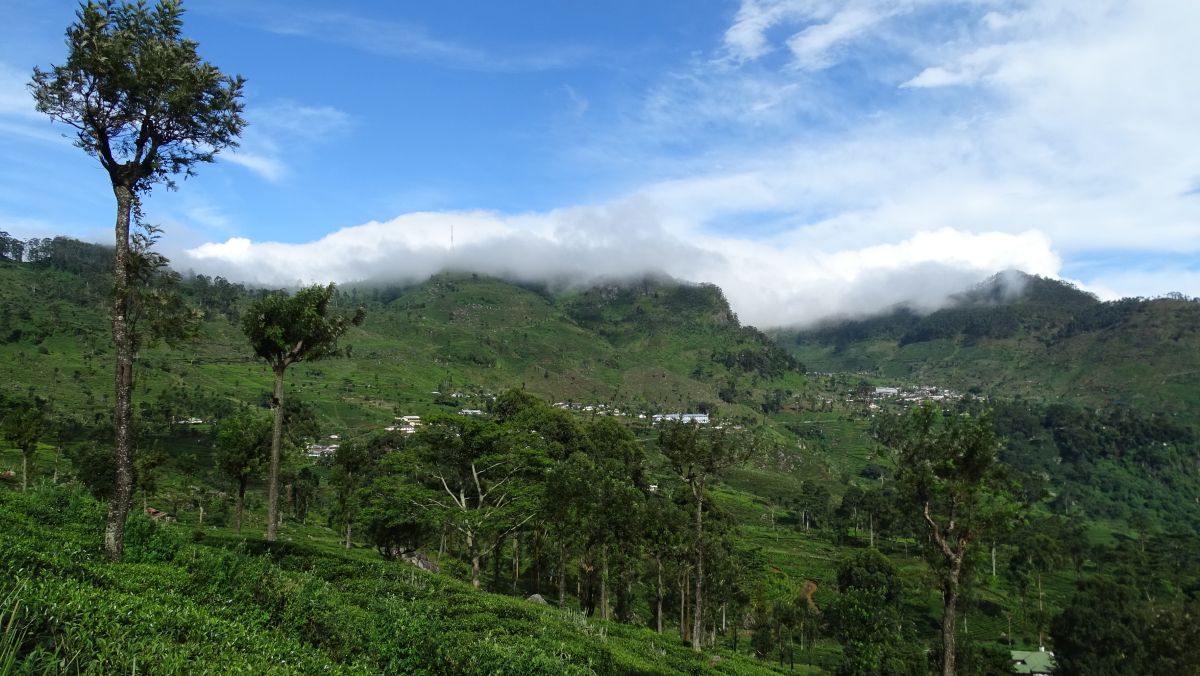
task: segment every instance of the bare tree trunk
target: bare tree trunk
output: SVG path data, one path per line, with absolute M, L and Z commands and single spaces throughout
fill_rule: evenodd
M 565 593 L 567 581 L 566 578 L 566 553 L 565 544 L 560 543 L 560 551 L 558 573 L 558 599 L 559 607 L 562 608 L 565 606 Z
M 473 532 L 468 532 L 466 536 L 466 541 L 468 552 L 471 562 L 471 584 L 476 589 L 480 589 L 480 556 Z
M 601 619 L 606 620 L 610 619 L 609 614 L 608 587 L 607 546 L 603 546 L 601 553 L 600 597 L 601 613 Z
M 22 492 L 26 492 L 28 484 L 28 453 L 22 451 L 22 483 L 21 488 Z
M 656 608 L 655 612 L 657 633 L 661 634 L 663 630 L 663 603 L 664 599 L 663 578 L 663 569 L 662 562 L 660 557 L 655 557 L 657 568 L 656 601 Z
M 511 587 L 514 592 L 517 589 L 520 575 L 520 539 L 519 535 L 514 535 L 512 553 L 512 583 Z
M 345 526 L 345 530 L 344 547 L 348 550 L 352 548 L 352 543 L 351 539 L 352 533 L 352 524 L 348 518 Z
M 695 541 L 696 568 L 694 582 L 693 621 L 691 643 L 693 650 L 699 652 L 702 647 L 702 608 L 703 564 L 704 554 L 703 550 L 702 509 L 704 488 L 702 484 L 694 484 L 693 490 L 696 498 L 695 523 Z
M 244 506 L 244 498 L 247 482 L 245 478 L 240 478 L 239 482 L 235 513 L 235 531 L 239 536 L 241 533 L 243 520 Z
M 114 184 L 114 191 L 117 201 L 117 218 L 116 222 L 113 297 L 112 332 L 116 355 L 115 377 L 114 444 L 115 484 L 106 519 L 105 536 L 105 554 L 111 561 L 122 560 L 125 523 L 131 507 L 133 475 L 132 389 L 133 385 L 133 337 L 130 325 L 129 232 L 131 212 L 135 199 L 131 188 Z
M 277 516 L 278 512 L 279 484 L 282 428 L 284 411 L 283 406 L 283 389 L 284 367 L 277 366 L 273 369 L 275 374 L 273 403 L 274 411 L 271 454 L 268 487 L 268 507 L 266 541 L 273 542 L 277 540 L 278 530 Z
M 687 570 L 681 571 L 680 596 L 680 634 L 682 640 L 687 641 L 689 637 L 688 609 L 687 605 L 688 577 Z
M 943 600 L 944 604 L 942 628 L 943 646 L 943 676 L 954 676 L 955 672 L 956 644 L 955 628 L 961 566 L 961 561 L 952 562 L 952 567 L 943 585 Z
M 495 541 L 491 550 L 493 570 L 493 575 L 492 586 L 493 590 L 498 591 L 501 589 L 501 570 L 503 545 L 505 537 L 502 534 Z
M 541 590 L 542 562 L 542 553 L 541 549 L 542 535 L 542 528 L 535 528 L 534 533 L 534 539 L 532 548 L 533 564 L 534 593 L 540 594 Z

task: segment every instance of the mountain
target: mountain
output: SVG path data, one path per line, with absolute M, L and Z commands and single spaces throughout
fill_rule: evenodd
M 762 333 L 739 324 L 719 288 L 651 278 L 559 293 L 471 274 L 443 273 L 411 287 L 368 282 L 339 288 L 338 307 L 366 307 L 366 322 L 343 339 L 351 358 L 299 365 L 289 371 L 288 388 L 314 407 L 326 426 L 335 429 L 381 425 L 400 413 L 422 413 L 440 406 L 477 408 L 488 395 L 513 386 L 555 400 L 610 406 L 642 413 L 696 410 L 739 416 L 753 415 L 772 389 L 802 389 L 804 367 Z M 81 245 L 93 258 L 55 254 L 59 247 L 46 245 L 34 263 L 0 262 L 0 361 L 13 367 L 2 392 L 21 395 L 32 387 L 82 420 L 106 414 L 110 397 L 106 248 Z M 181 295 L 205 314 L 197 339 L 176 349 L 151 343 L 138 354 L 137 397 L 150 408 L 169 408 L 175 417 L 209 419 L 238 402 L 254 402 L 270 389 L 269 370 L 254 359 L 238 325 L 238 313 L 259 292 L 219 279 L 195 276 L 179 281 Z
M 1195 383 L 1200 374 L 1200 302 L 1183 298 L 1131 299 L 1104 302 L 1063 282 L 1011 272 L 999 275 L 957 297 L 950 307 L 923 315 L 905 306 L 875 317 L 837 321 L 806 330 L 774 332 L 773 336 L 814 371 L 860 372 L 888 382 L 938 385 L 985 395 L 1018 396 L 1041 402 L 1072 401 L 1094 406 L 1130 406 L 1147 411 L 1165 411 L 1189 417 L 1194 423 L 1200 406 L 1200 389 Z

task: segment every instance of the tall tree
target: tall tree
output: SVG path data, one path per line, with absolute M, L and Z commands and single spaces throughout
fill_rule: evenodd
M 216 444 L 216 460 L 219 471 L 237 484 L 237 492 L 235 514 L 235 529 L 239 535 L 242 528 L 246 490 L 250 479 L 260 476 L 267 459 L 271 441 L 272 422 L 268 417 L 257 412 L 246 412 L 221 421 Z
M 350 549 L 352 545 L 352 529 L 358 515 L 360 499 L 358 493 L 369 477 L 370 470 L 376 461 L 369 444 L 364 441 L 354 440 L 340 444 L 333 457 L 333 472 L 331 478 L 335 498 L 330 515 L 331 519 L 343 527 L 345 549 Z
M 663 423 L 657 444 L 669 461 L 673 469 L 691 490 L 694 502 L 693 529 L 694 568 L 693 575 L 693 624 L 691 636 L 693 650 L 700 651 L 702 637 L 704 573 L 704 534 L 703 523 L 704 505 L 708 483 L 727 469 L 747 461 L 755 452 L 756 444 L 740 435 L 732 434 L 724 429 L 707 428 L 697 424 L 668 421 Z
M 538 515 L 540 507 L 540 484 L 549 462 L 542 438 L 534 433 L 482 419 L 445 415 L 428 418 L 403 454 L 396 454 L 408 464 L 422 489 L 410 497 L 414 505 L 426 511 L 434 522 L 448 523 L 463 536 L 471 571 L 471 583 L 477 589 L 480 585 L 481 562 L 485 544 L 513 532 Z
M 14 406 L 3 418 L 3 432 L 6 439 L 22 453 L 22 492 L 28 489 L 30 465 L 36 450 L 37 444 L 43 433 L 45 425 L 45 403 L 37 399 Z
M 977 417 L 961 414 L 945 414 L 929 402 L 903 416 L 882 422 L 877 431 L 879 439 L 894 450 L 897 469 L 896 482 L 903 500 L 920 515 L 932 543 L 925 551 L 940 584 L 943 600 L 942 643 L 942 672 L 946 676 L 955 674 L 957 609 L 970 549 L 985 535 L 1007 528 L 1012 520 L 1014 505 L 997 459 L 1001 444 L 994 432 L 990 414 L 985 413 Z
M 664 606 L 667 590 L 664 584 L 664 572 L 668 564 L 678 558 L 686 556 L 688 523 L 689 517 L 685 509 L 677 505 L 659 489 L 647 496 L 642 535 L 646 554 L 654 563 L 654 625 L 657 633 L 663 633 L 664 613 Z
M 124 525 L 132 500 L 134 441 L 132 427 L 134 336 L 130 323 L 133 258 L 130 243 L 130 218 L 140 214 L 140 198 L 159 182 L 174 188 L 173 176 L 191 176 L 197 164 L 212 161 L 219 150 L 234 146 L 243 126 L 242 77 L 228 76 L 198 56 L 196 42 L 182 37 L 182 8 L 178 0 L 164 0 L 151 8 L 144 2 L 128 4 L 105 0 L 83 3 L 66 33 L 68 50 L 67 62 L 45 71 L 35 67 L 30 85 L 38 110 L 75 129 L 75 145 L 97 159 L 108 174 L 116 200 L 115 255 L 112 309 L 112 330 L 116 353 L 114 429 L 115 485 L 106 521 L 105 554 L 118 561 L 123 555 Z
M 353 325 L 361 325 L 365 313 L 360 307 L 351 315 L 329 315 L 329 306 L 335 292 L 335 285 L 324 286 L 316 285 L 302 289 L 290 296 L 283 292 L 273 293 L 256 300 L 243 316 L 243 329 L 255 354 L 266 361 L 274 372 L 274 392 L 271 404 L 274 410 L 268 489 L 268 518 L 266 538 L 269 542 L 277 539 L 280 463 L 284 413 L 283 402 L 283 386 L 285 371 L 292 364 L 329 358 L 342 354 L 337 345 L 339 338 Z
M 843 657 L 836 673 L 845 674 L 918 674 L 926 672 L 923 655 L 909 648 L 901 629 L 901 604 L 902 588 L 898 572 L 890 560 L 876 549 L 866 549 L 848 556 L 838 564 L 837 577 L 839 593 L 827 608 L 829 622 L 835 636 L 843 646 Z

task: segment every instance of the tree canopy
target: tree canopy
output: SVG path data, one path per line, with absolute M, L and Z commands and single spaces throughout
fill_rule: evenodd
M 35 68 L 30 86 L 39 111 L 76 129 L 75 145 L 100 161 L 113 183 L 141 193 L 160 181 L 171 186 L 174 174 L 192 175 L 195 164 L 212 161 L 220 149 L 233 147 L 244 126 L 242 95 L 245 81 L 239 76 L 228 76 L 198 56 L 197 43 L 182 36 L 182 4 L 177 0 L 163 0 L 151 8 L 145 2 L 125 3 L 105 0 L 87 2 L 76 12 L 76 21 L 66 31 L 68 54 L 66 61 L 47 70 Z

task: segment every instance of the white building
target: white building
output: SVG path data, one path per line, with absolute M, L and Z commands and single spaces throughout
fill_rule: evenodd
M 668 414 L 657 414 L 653 416 L 652 420 L 655 424 L 664 421 L 679 421 L 684 423 L 707 424 L 710 422 L 709 415 L 702 413 L 672 413 Z

